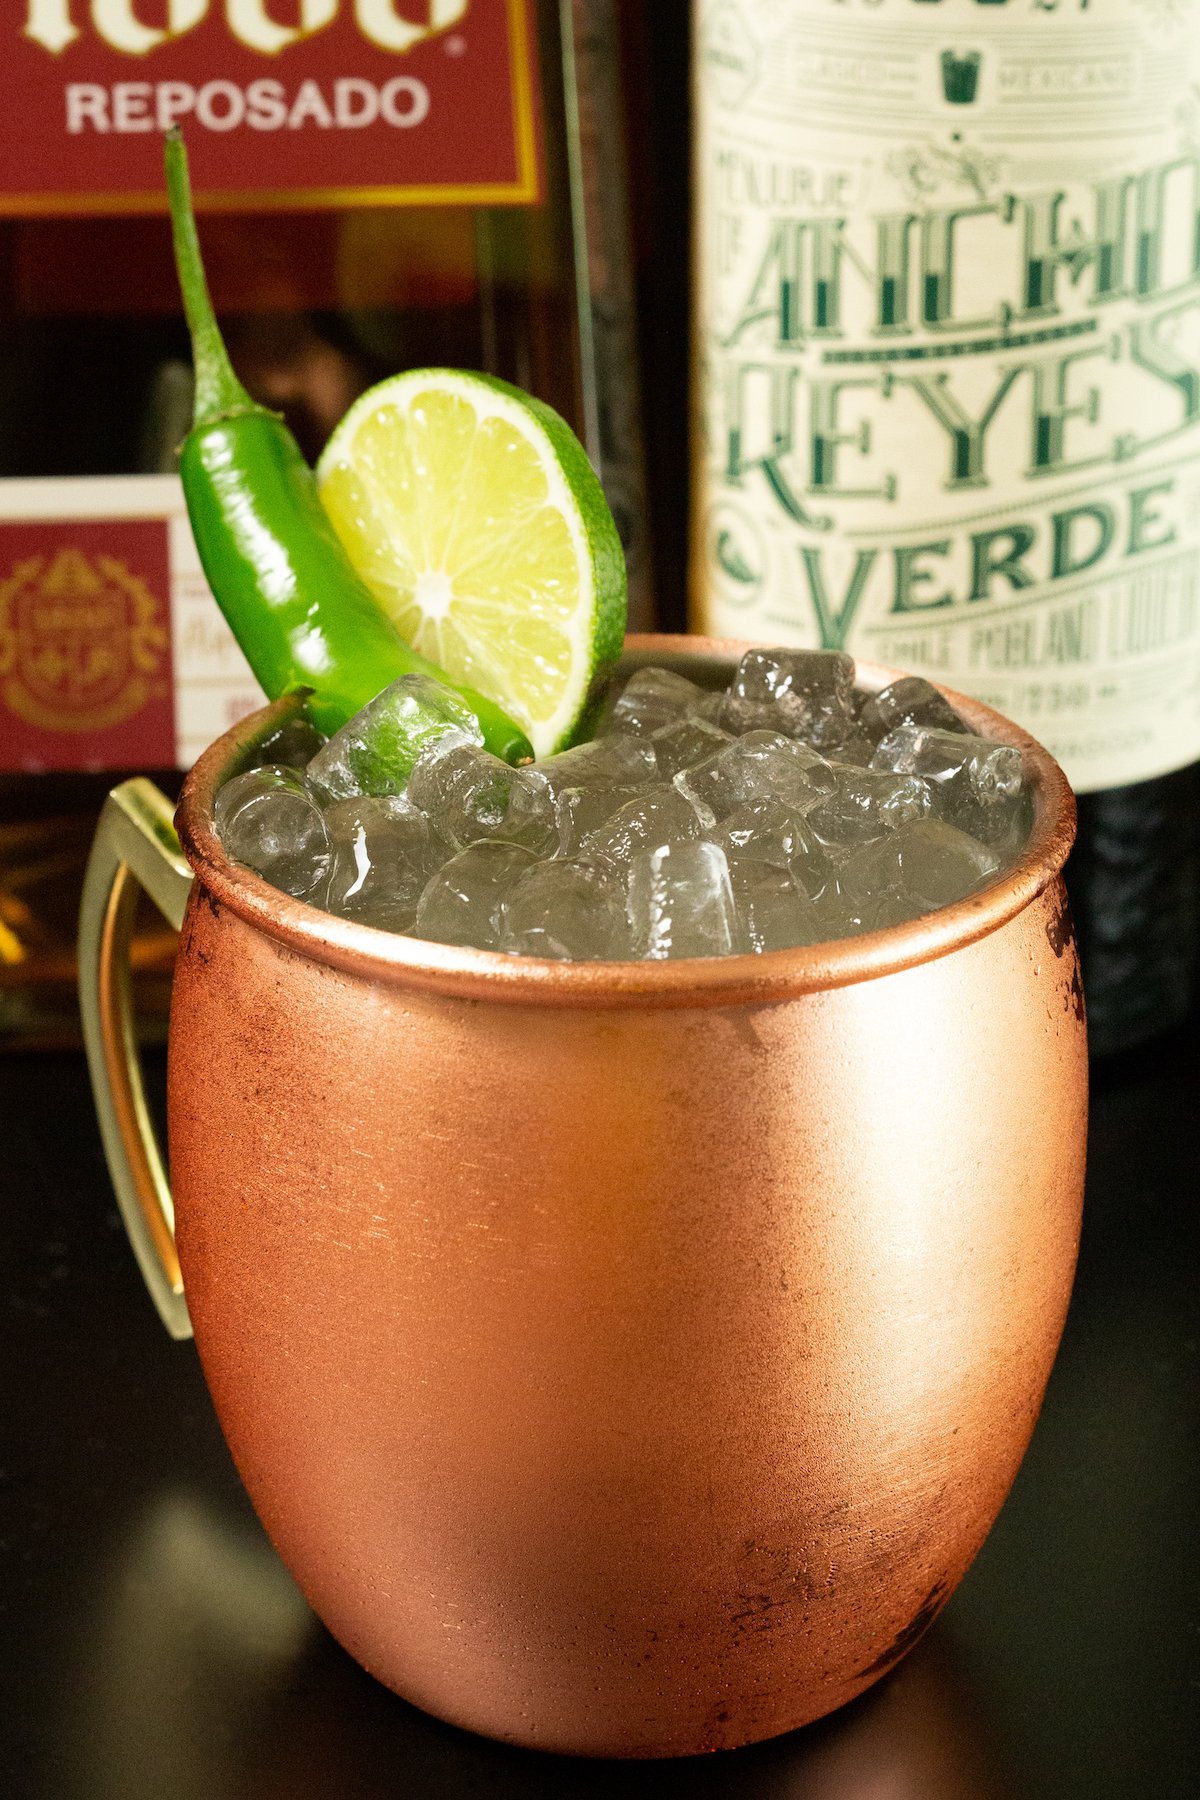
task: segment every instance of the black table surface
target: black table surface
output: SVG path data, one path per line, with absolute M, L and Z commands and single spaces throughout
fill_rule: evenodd
M 1008 1503 L 976 1563 L 937 1623 L 900 1667 L 859 1701 L 816 1726 L 744 1751 L 666 1764 L 566 1761 L 493 1744 L 430 1719 L 373 1683 L 322 1631 L 268 1545 L 235 1475 L 212 1413 L 192 1345 L 169 1342 L 144 1293 L 112 1202 L 79 1055 L 0 1059 L 0 1431 L 0 1797 L 5 1800 L 421 1800 L 668 1796 L 754 1800 L 1178 1800 L 1200 1794 L 1200 1141 L 1200 1031 L 1194 1028 L 1094 1078 L 1086 1222 L 1075 1298 L 1039 1426 Z

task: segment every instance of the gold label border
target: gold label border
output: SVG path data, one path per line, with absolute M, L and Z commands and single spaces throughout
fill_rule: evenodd
M 517 160 L 516 180 L 498 183 L 435 183 L 348 187 L 197 191 L 197 212 L 296 212 L 357 207 L 428 206 L 519 206 L 536 204 L 542 198 L 533 92 L 533 61 L 537 52 L 530 35 L 526 0 L 506 0 L 508 23 L 512 141 Z M 112 193 L 0 194 L 0 217 L 82 217 L 158 214 L 167 213 L 165 189 Z

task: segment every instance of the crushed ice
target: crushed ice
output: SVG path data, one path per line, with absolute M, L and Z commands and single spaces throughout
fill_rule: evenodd
M 1027 838 L 1033 810 L 1019 750 L 978 737 L 930 683 L 906 676 L 873 695 L 855 687 L 853 659 L 841 654 L 770 648 L 746 652 L 727 689 L 709 690 L 664 667 L 641 667 L 615 693 L 592 741 L 513 770 L 481 747 L 476 721 L 448 691 L 420 676 L 393 683 L 327 742 L 300 718 L 263 743 L 260 764 L 226 783 L 216 799 L 216 825 L 228 854 L 294 897 L 363 923 L 436 941 L 562 960 L 658 959 L 772 951 L 897 925 L 972 894 L 1017 857 Z

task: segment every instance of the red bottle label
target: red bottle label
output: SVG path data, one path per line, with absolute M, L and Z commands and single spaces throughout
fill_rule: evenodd
M 0 43 L 0 216 L 165 211 L 160 136 L 174 122 L 186 132 L 199 206 L 214 209 L 295 209 L 348 205 L 533 203 L 541 194 L 535 52 L 528 0 L 23 0 L 7 14 Z
M 18 523 L 0 522 L 0 769 L 36 770 L 171 766 L 176 752 L 169 595 L 170 575 L 167 521 L 160 519 Z

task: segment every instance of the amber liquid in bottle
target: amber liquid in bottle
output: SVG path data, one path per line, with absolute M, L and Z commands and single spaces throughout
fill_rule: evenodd
M 356 207 L 298 211 L 208 212 L 200 223 L 211 288 L 234 363 L 253 396 L 284 414 L 309 459 L 315 459 L 333 427 L 364 388 L 405 367 L 433 364 L 482 369 L 515 382 L 554 406 L 577 430 L 602 475 L 632 555 L 634 616 L 647 623 L 648 594 L 636 582 L 644 567 L 636 361 L 632 348 L 614 28 L 608 0 L 579 0 L 564 9 L 548 0 L 536 7 L 542 194 L 537 204 Z M 5 479 L 170 474 L 191 414 L 191 367 L 165 217 L 0 217 L 0 497 Z M 80 880 L 99 804 L 122 770 L 0 773 L 0 1043 L 53 1044 L 77 1039 L 74 944 Z M 161 1030 L 175 939 L 151 913 L 135 945 L 134 967 L 144 1019 Z M 170 791 L 180 775 L 136 766 Z M 247 677 L 232 705 L 243 712 L 255 694 Z

